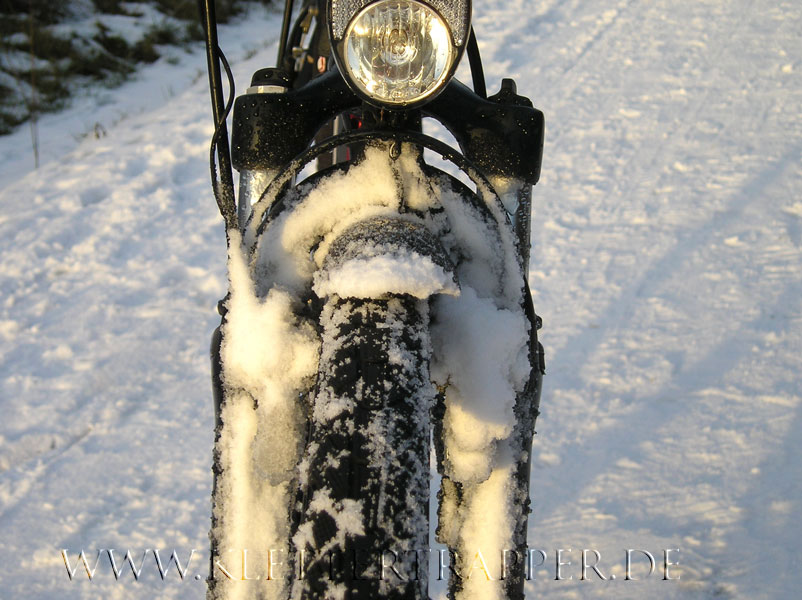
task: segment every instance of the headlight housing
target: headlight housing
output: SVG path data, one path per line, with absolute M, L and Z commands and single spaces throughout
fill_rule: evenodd
M 344 14 L 335 14 L 338 9 L 342 12 L 343 0 L 331 2 L 332 10 L 330 30 L 337 63 L 347 82 L 358 95 L 375 105 L 397 108 L 415 106 L 435 97 L 453 74 L 466 41 L 470 17 L 470 3 L 465 0 L 445 0 L 445 7 L 449 12 L 447 19 L 436 7 L 444 1 L 423 2 L 416 0 L 380 0 L 373 2 L 350 0 L 352 11 L 343 30 Z

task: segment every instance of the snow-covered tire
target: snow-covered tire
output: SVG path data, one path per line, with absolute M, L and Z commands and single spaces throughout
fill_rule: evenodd
M 385 300 L 342 299 L 336 296 L 327 299 L 322 312 L 322 345 L 317 384 L 310 413 L 307 448 L 300 468 L 300 491 L 296 517 L 299 524 L 294 540 L 296 551 L 296 575 L 292 596 L 295 600 L 373 600 L 377 598 L 419 600 L 427 597 L 429 478 L 429 415 L 435 392 L 429 378 L 428 302 L 408 296 L 395 296 Z

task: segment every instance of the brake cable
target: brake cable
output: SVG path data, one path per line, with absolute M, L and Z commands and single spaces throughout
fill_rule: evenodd
M 472 25 L 471 28 L 467 47 L 467 51 L 473 82 L 474 92 L 481 97 L 486 99 L 487 95 L 486 84 L 477 39 Z

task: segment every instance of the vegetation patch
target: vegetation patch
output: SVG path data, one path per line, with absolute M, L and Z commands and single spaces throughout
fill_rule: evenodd
M 69 100 L 70 93 L 87 84 L 120 85 L 140 66 L 158 61 L 168 47 L 185 47 L 203 39 L 196 0 L 74 0 L 70 2 L 53 2 L 49 0 L 0 0 L 0 135 L 10 133 L 14 128 L 41 113 L 61 109 Z M 243 10 L 252 0 L 216 0 L 218 22 L 225 22 Z

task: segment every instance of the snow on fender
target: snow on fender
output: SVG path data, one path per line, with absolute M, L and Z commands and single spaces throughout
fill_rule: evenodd
M 322 267 L 314 276 L 314 291 L 321 297 L 335 294 L 341 297 L 368 298 L 375 299 L 395 295 L 405 294 L 424 299 L 436 294 L 459 295 L 460 291 L 453 265 L 437 239 L 420 223 L 400 218 L 389 218 L 379 217 L 356 223 L 341 234 L 331 246 Z

